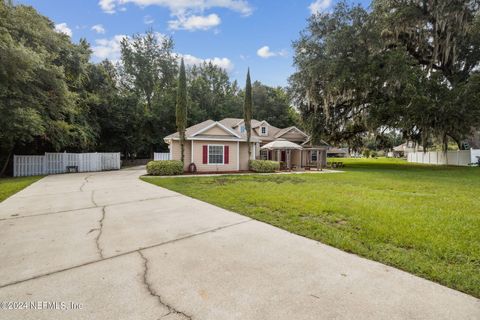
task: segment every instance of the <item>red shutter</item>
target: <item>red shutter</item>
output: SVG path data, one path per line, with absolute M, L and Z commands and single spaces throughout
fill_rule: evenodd
M 224 146 L 224 164 L 229 164 L 229 146 Z
M 203 145 L 203 164 L 207 164 L 208 162 L 208 147 L 207 145 Z

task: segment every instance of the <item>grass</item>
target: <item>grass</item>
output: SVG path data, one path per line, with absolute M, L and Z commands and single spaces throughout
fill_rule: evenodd
M 1 202 L 12 195 L 18 192 L 35 182 L 42 178 L 42 176 L 35 176 L 31 177 L 27 177 L 5 178 L 0 178 L 0 201 Z
M 268 175 L 168 178 L 142 177 L 146 181 L 274 225 L 289 231 L 404 270 L 480 298 L 480 168 L 431 166 L 409 164 L 402 160 L 388 159 L 345 159 L 344 173 L 323 174 Z

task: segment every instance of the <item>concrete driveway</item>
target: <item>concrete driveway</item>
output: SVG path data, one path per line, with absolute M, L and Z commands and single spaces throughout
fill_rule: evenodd
M 46 177 L 0 204 L 0 319 L 298 319 L 480 319 L 480 300 L 390 267 L 373 262 L 191 198 L 140 181 L 141 168 L 109 172 L 60 175 Z

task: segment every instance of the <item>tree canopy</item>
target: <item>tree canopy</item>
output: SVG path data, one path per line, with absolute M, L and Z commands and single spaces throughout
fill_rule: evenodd
M 0 169 L 2 174 L 12 154 L 35 154 L 47 151 L 64 151 L 77 152 L 100 151 L 121 152 L 124 158 L 151 157 L 152 152 L 166 150 L 165 136 L 177 131 L 176 114 L 179 55 L 175 53 L 173 39 L 150 30 L 124 38 L 121 44 L 121 59 L 114 63 L 107 60 L 97 63 L 92 63 L 90 46 L 84 38 L 74 44 L 69 36 L 55 31 L 54 23 L 31 7 L 23 5 L 16 5 L 4 0 L 0 3 L 0 114 Z M 228 117 L 243 117 L 244 92 L 235 81 L 231 81 L 228 72 L 208 61 L 197 65 L 186 66 L 186 126 L 210 119 L 217 120 Z M 256 101 L 259 110 L 275 110 L 281 119 L 288 118 L 289 109 L 283 88 L 276 89 L 258 84 L 268 91 L 271 98 Z
M 480 51 L 480 19 L 477 1 L 454 1 L 448 2 L 409 0 L 374 0 L 371 12 L 359 6 L 350 6 L 341 1 L 332 12 L 313 15 L 308 22 L 308 26 L 294 44 L 295 52 L 294 62 L 297 70 L 290 78 L 292 96 L 302 115 L 302 120 L 316 139 L 322 138 L 333 143 L 346 143 L 353 146 L 367 132 L 378 134 L 398 129 L 405 138 L 422 143 L 426 148 L 432 139 L 438 139 L 446 146 L 450 138 L 460 145 L 463 139 L 471 132 L 472 128 L 480 126 L 479 73 Z

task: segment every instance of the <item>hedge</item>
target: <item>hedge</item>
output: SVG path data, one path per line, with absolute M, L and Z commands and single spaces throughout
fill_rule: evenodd
M 262 173 L 273 172 L 278 171 L 280 168 L 280 163 L 276 161 L 264 160 L 250 160 L 249 163 L 250 170 L 254 171 L 255 172 L 264 172 Z
M 150 175 L 160 176 L 169 175 L 178 175 L 184 173 L 183 166 L 183 162 L 178 160 L 162 160 L 160 161 L 152 161 L 148 162 L 147 167 L 147 173 Z

